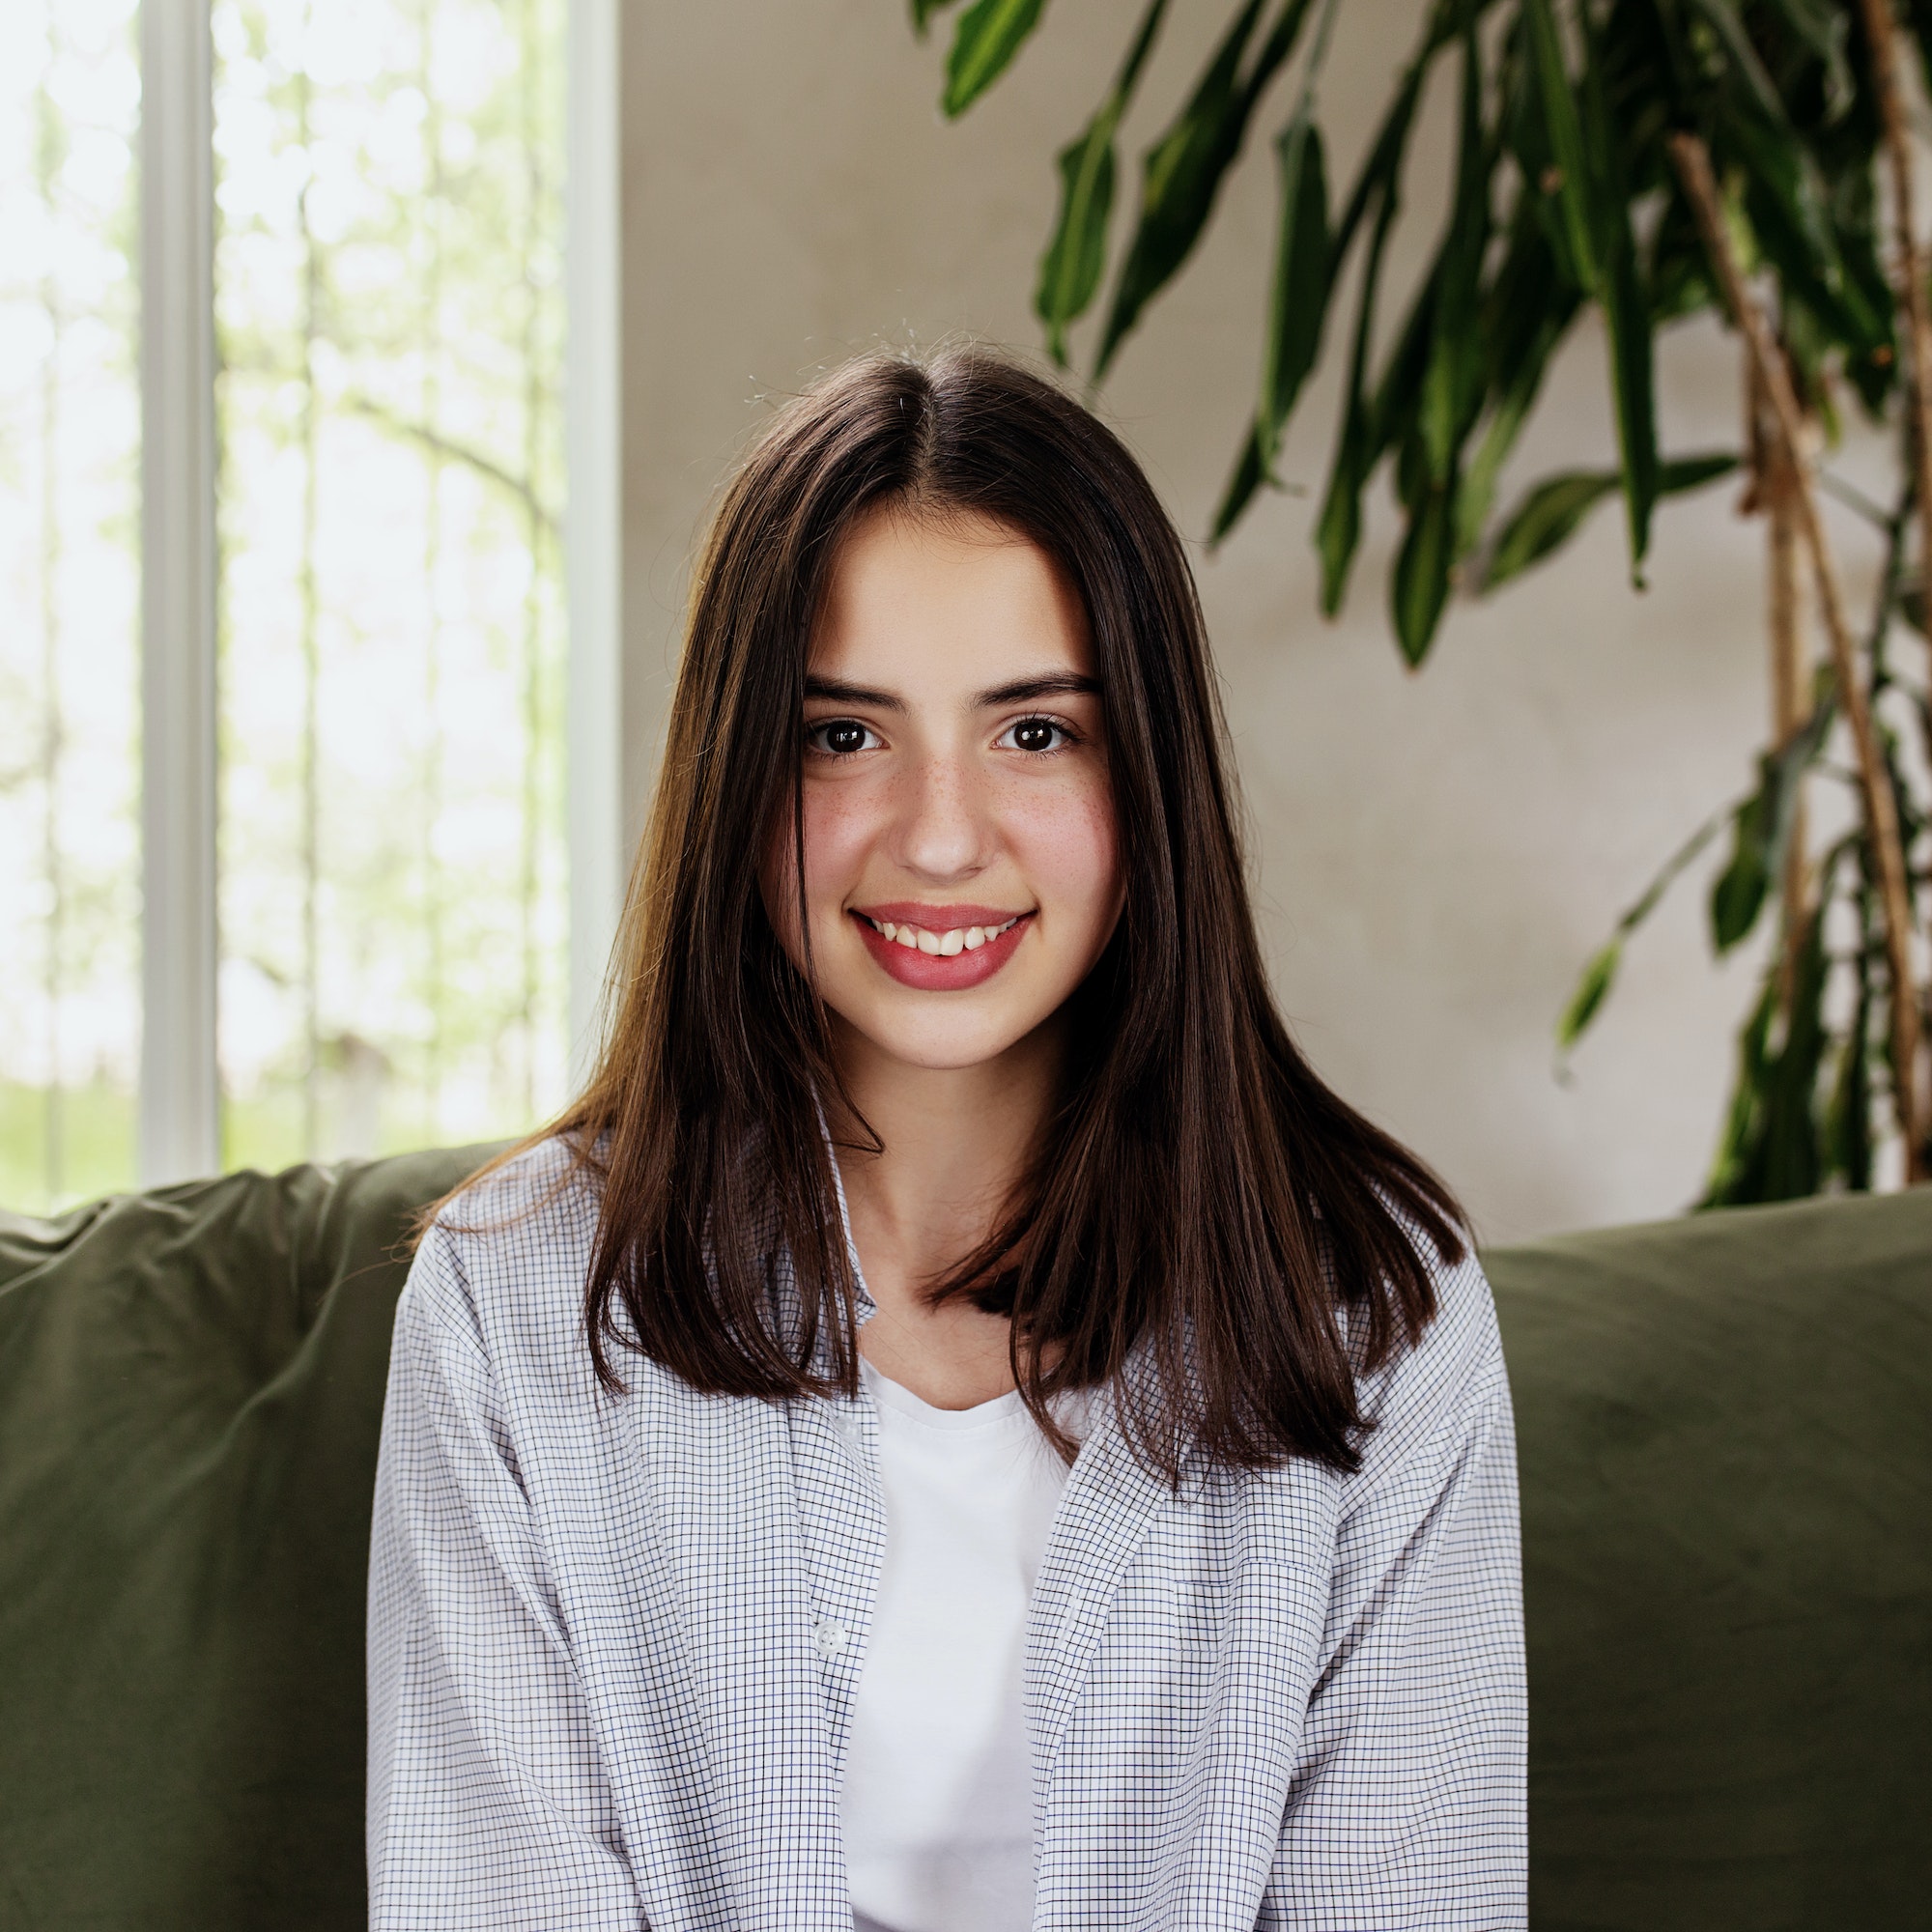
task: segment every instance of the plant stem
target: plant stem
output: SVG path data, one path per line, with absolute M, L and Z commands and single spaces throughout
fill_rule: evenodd
M 1797 515 L 1792 501 L 1799 483 L 1771 415 L 1773 407 L 1753 362 L 1747 358 L 1747 442 L 1755 472 L 1754 496 L 1766 512 L 1769 619 L 1774 746 L 1780 752 L 1809 720 L 1809 680 L 1806 674 Z M 1789 1010 L 1802 938 L 1808 915 L 1809 886 L 1803 772 L 1796 776 L 1780 893 L 1784 942 L 1779 1000 Z
M 1932 572 L 1932 319 L 1929 315 L 1924 269 L 1918 243 L 1913 190 L 1913 165 L 1898 64 L 1897 40 L 1889 0 L 1861 0 L 1861 13 L 1870 53 L 1891 183 L 1898 257 L 1896 268 L 1907 324 L 1907 368 L 1912 428 L 1908 440 L 1918 500 L 1921 575 Z
M 1839 697 L 1856 749 L 1866 823 L 1879 871 L 1890 992 L 1891 1037 L 1896 1072 L 1894 1103 L 1905 1151 L 1908 1182 L 1923 1178 L 1923 1148 L 1918 1125 L 1918 1084 L 1920 1028 L 1911 959 L 1911 906 L 1895 801 L 1861 682 L 1837 575 L 1809 477 L 1803 467 L 1803 416 L 1787 370 L 1765 317 L 1744 282 L 1726 229 L 1707 148 L 1697 135 L 1680 131 L 1668 136 L 1668 149 L 1723 292 L 1773 410 L 1773 421 L 1796 481 L 1792 500 L 1800 535 L 1810 559 L 1818 600 L 1832 651 Z
M 1918 245 L 1913 188 L 1913 163 L 1899 67 L 1898 42 L 1889 0 L 1862 0 L 1861 8 L 1891 180 L 1898 258 L 1896 268 L 1907 318 L 1910 415 L 1909 450 L 1920 522 L 1920 599 L 1932 596 L 1932 319 L 1929 315 L 1925 262 Z M 1932 1160 L 1932 1143 L 1920 1150 L 1920 1165 Z

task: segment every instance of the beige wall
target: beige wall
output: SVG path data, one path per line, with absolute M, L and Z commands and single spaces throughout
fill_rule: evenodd
M 1613 506 L 1566 560 L 1489 604 L 1456 607 L 1422 675 L 1403 671 L 1382 614 L 1391 519 L 1381 488 L 1371 540 L 1341 623 L 1315 614 L 1310 499 L 1270 498 L 1219 557 L 1197 559 L 1252 821 L 1258 905 L 1282 1002 L 1305 1049 L 1342 1093 L 1413 1144 L 1463 1190 L 1487 1239 L 1672 1212 L 1697 1191 L 1727 1086 L 1732 1027 L 1750 998 L 1755 960 L 1707 963 L 1699 890 L 1680 895 L 1635 945 L 1615 1000 L 1561 1086 L 1552 1075 L 1551 1027 L 1579 965 L 1666 850 L 1743 782 L 1761 729 L 1758 535 L 1720 490 L 1662 516 L 1647 596 L 1631 592 Z M 768 399 L 858 349 L 968 330 L 1031 350 L 1039 338 L 1028 310 L 1035 258 L 1052 213 L 1051 154 L 1082 122 L 1128 34 L 1138 0 L 1058 0 L 1017 68 L 959 126 L 943 125 L 934 106 L 944 39 L 914 43 L 901 0 L 631 0 L 625 18 L 627 785 L 635 805 L 649 782 L 691 544 L 712 493 Z M 1203 529 L 1251 398 L 1272 209 L 1271 162 L 1259 143 L 1195 263 L 1122 355 L 1103 407 L 1144 459 L 1184 532 Z M 1323 91 L 1336 177 L 1344 174 L 1420 15 L 1419 0 L 1348 0 Z M 1609 457 L 1599 341 L 1575 343 L 1513 469 L 1511 490 L 1549 467 Z M 1729 349 L 1714 332 L 1672 339 L 1661 367 L 1667 446 L 1681 451 L 1734 443 L 1735 376 Z M 1188 84 L 1222 7 L 1197 0 L 1178 14 L 1123 150 L 1129 163 Z M 1332 417 L 1332 377 L 1298 419 L 1287 469 L 1319 489 Z M 1443 171 L 1425 157 L 1405 274 L 1434 232 L 1428 190 Z M 1443 101 L 1427 130 L 1439 155 Z

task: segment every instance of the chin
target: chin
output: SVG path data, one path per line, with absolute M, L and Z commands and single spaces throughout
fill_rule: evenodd
M 955 1024 L 916 1025 L 867 1016 L 859 1022 L 848 1021 L 875 1051 L 904 1065 L 933 1071 L 964 1070 L 998 1059 L 1033 1032 L 1033 1026 L 980 1027 Z

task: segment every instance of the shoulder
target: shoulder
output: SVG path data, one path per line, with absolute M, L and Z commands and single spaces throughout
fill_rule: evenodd
M 539 1229 L 552 1234 L 573 1227 L 586 1215 L 594 1228 L 599 1197 L 597 1181 L 579 1154 L 562 1137 L 553 1135 L 520 1150 L 499 1163 L 485 1168 L 442 1206 L 431 1227 L 471 1244 L 523 1230 Z
M 573 1342 L 581 1350 L 582 1296 L 598 1224 L 600 1192 L 596 1179 L 566 1144 L 554 1137 L 531 1146 L 483 1175 L 443 1205 L 421 1238 L 398 1317 L 475 1347 L 485 1354 L 544 1352 Z
M 1430 1268 L 1436 1310 L 1416 1340 L 1375 1370 L 1358 1377 L 1358 1402 L 1369 1428 L 1363 1440 L 1363 1464 L 1350 1487 L 1372 1486 L 1402 1468 L 1461 1454 L 1473 1436 L 1486 1433 L 1499 1416 L 1508 1418 L 1509 1397 L 1498 1327 L 1490 1285 L 1472 1246 L 1458 1262 L 1441 1262 L 1424 1238 L 1417 1246 Z

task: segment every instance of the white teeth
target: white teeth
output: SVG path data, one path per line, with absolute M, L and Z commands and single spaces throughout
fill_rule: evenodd
M 1016 915 L 998 925 L 978 925 L 950 929 L 942 933 L 906 923 L 868 919 L 867 923 L 889 942 L 934 956 L 955 956 L 962 952 L 977 950 L 1010 930 L 1024 915 Z

